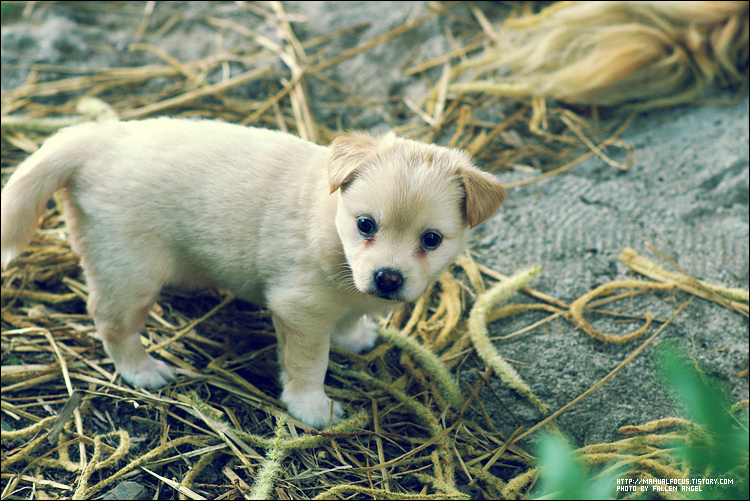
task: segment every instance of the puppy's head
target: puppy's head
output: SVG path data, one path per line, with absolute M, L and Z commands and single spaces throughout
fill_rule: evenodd
M 330 193 L 339 192 L 336 226 L 357 290 L 388 300 L 415 301 L 466 247 L 470 229 L 492 216 L 504 201 L 505 191 L 495 178 L 473 166 L 468 156 L 461 151 L 399 138 L 392 134 L 376 137 L 361 133 L 352 133 L 338 138 L 332 143 L 328 167 Z

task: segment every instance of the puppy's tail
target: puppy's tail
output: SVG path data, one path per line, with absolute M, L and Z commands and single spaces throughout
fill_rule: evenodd
M 68 182 L 85 160 L 99 145 L 100 141 L 92 129 L 100 125 L 96 123 L 85 123 L 64 129 L 48 139 L 39 150 L 21 164 L 7 182 L 0 198 L 0 264 L 4 268 L 18 255 L 22 252 L 32 239 L 46 203 L 54 193 Z

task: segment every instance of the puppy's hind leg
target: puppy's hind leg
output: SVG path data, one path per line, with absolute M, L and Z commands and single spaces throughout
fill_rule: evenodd
M 145 350 L 140 340 L 140 330 L 144 327 L 149 310 L 155 301 L 160 289 L 160 284 L 128 280 L 128 283 L 103 283 L 94 279 L 87 273 L 87 280 L 90 290 L 88 309 L 94 320 L 97 330 L 103 341 L 104 349 L 113 360 L 116 368 L 124 380 L 138 387 L 153 389 L 164 386 L 175 377 L 168 365 L 151 357 Z

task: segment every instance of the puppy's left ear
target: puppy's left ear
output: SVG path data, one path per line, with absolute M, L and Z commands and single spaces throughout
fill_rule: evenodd
M 396 138 L 392 132 L 379 137 L 375 137 L 362 132 L 351 132 L 335 139 L 330 146 L 330 154 L 328 162 L 328 172 L 330 193 L 334 192 L 347 183 L 351 181 L 357 169 L 370 159 L 376 156 L 378 152 L 383 151 L 393 146 Z
M 506 191 L 493 175 L 484 172 L 472 166 L 462 168 L 460 174 L 460 178 L 465 190 L 465 213 L 470 226 L 472 228 L 478 225 L 491 217 L 499 208 L 505 200 L 506 196 Z

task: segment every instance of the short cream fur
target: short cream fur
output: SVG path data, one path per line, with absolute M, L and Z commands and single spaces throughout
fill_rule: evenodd
M 339 137 L 327 148 L 280 132 L 204 120 L 161 118 L 127 122 L 109 121 L 80 124 L 59 131 L 17 169 L 2 192 L 0 258 L 4 268 L 29 244 L 47 200 L 60 189 L 72 247 L 79 253 L 90 292 L 88 306 L 106 350 L 124 379 L 138 387 L 159 388 L 175 377 L 170 367 L 147 354 L 139 340 L 148 312 L 165 284 L 189 289 L 216 286 L 271 310 L 278 340 L 283 400 L 292 415 L 312 427 L 328 426 L 332 407 L 335 420 L 344 409 L 326 396 L 323 386 L 331 343 L 356 352 L 372 348 L 376 339 L 375 326 L 368 316 L 386 313 L 401 302 L 415 301 L 466 247 L 470 229 L 493 215 L 505 199 L 505 191 L 494 177 L 475 168 L 464 152 L 387 135 L 376 137 L 357 132 Z

